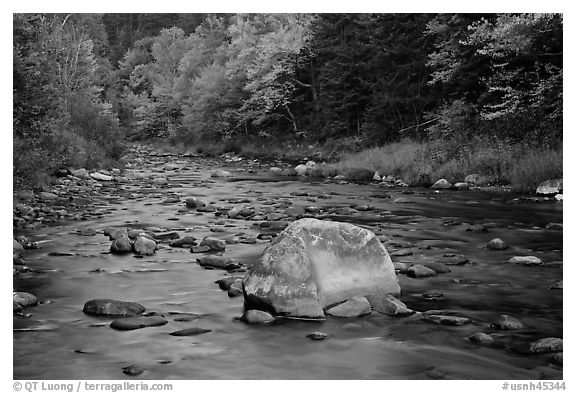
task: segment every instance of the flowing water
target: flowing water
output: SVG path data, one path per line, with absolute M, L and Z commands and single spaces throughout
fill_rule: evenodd
M 25 316 L 14 315 L 14 379 L 475 379 L 562 379 L 562 367 L 551 362 L 551 354 L 523 355 L 514 348 L 544 337 L 563 337 L 562 290 L 547 288 L 562 278 L 562 261 L 562 231 L 544 229 L 549 222 L 562 223 L 562 203 L 523 200 L 509 192 L 445 191 L 437 193 L 429 189 L 412 189 L 412 194 L 374 184 L 357 185 L 276 176 L 265 170 L 248 173 L 246 164 L 205 161 L 199 158 L 170 155 L 141 157 L 134 162 L 140 173 L 167 176 L 168 186 L 155 186 L 143 178 L 120 185 L 104 185 L 98 193 L 74 200 L 97 212 L 56 226 L 37 227 L 25 234 L 43 245 L 40 249 L 26 251 L 25 258 L 32 271 L 14 276 L 14 290 L 34 293 L 42 304 L 24 310 Z M 186 209 L 183 203 L 162 203 L 169 196 L 185 197 L 198 196 L 219 207 L 252 206 L 258 211 L 279 212 L 290 206 L 317 206 L 320 218 L 354 223 L 373 230 L 391 251 L 409 248 L 414 254 L 391 259 L 409 264 L 430 261 L 446 253 L 464 254 L 471 262 L 460 266 L 450 266 L 451 272 L 420 280 L 399 274 L 403 302 L 416 311 L 437 310 L 441 313 L 469 318 L 471 323 L 460 326 L 435 325 L 421 320 L 420 315 L 396 318 L 374 312 L 366 317 L 347 319 L 329 318 L 323 322 L 284 320 L 269 326 L 249 326 L 238 320 L 243 312 L 243 297 L 230 298 L 213 282 L 229 274 L 222 270 L 207 270 L 194 263 L 197 254 L 162 243 L 154 256 L 110 255 L 110 240 L 101 233 L 105 227 L 164 228 L 199 238 L 210 236 L 231 240 L 264 232 L 256 221 L 218 217 L 213 213 Z M 100 298 L 134 301 L 167 317 L 168 325 L 129 331 L 118 331 L 108 327 L 112 319 L 86 315 L 82 311 L 85 301 Z M 250 266 L 269 243 L 260 241 L 256 244 L 229 244 L 224 255 Z M 496 331 L 489 324 L 504 313 L 520 319 L 526 328 L 519 330 Z M 500 347 L 487 347 L 472 343 L 466 337 L 479 331 L 499 334 Z M 504 262 L 515 255 L 535 255 L 546 263 L 542 266 L 528 267 Z M 190 327 L 211 328 L 210 333 L 189 337 L 174 337 L 168 333 Z M 486 242 L 498 236 L 511 246 L 502 252 L 485 249 Z M 218 165 L 233 172 L 234 178 L 210 178 L 210 171 Z M 122 374 L 122 368 L 134 364 L 147 370 L 135 377 Z M 327 340 L 313 341 L 305 336 L 316 330 L 330 335 Z M 465 230 L 474 224 L 485 224 L 489 232 L 479 233 Z M 175 320 L 191 312 L 202 317 L 186 322 Z M 94 236 L 79 236 L 78 230 L 95 229 L 100 232 Z M 444 295 L 433 300 L 422 296 L 432 290 Z M 164 170 L 166 162 L 178 165 L 178 169 Z M 47 255 L 56 252 L 72 254 L 67 256 Z

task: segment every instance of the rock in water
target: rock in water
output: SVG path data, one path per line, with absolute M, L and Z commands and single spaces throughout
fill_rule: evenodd
M 547 180 L 541 183 L 537 188 L 536 193 L 540 195 L 553 195 L 558 194 L 563 192 L 563 179 L 555 179 L 551 180 Z
M 169 333 L 172 336 L 192 336 L 199 335 L 211 332 L 213 330 L 203 328 L 193 327 L 192 328 L 184 329 Z
M 109 299 L 94 299 L 84 303 L 83 312 L 87 314 L 99 316 L 124 317 L 136 316 L 143 313 L 146 309 L 140 304 L 133 302 L 128 302 Z
M 554 337 L 546 337 L 548 338 L 543 338 L 534 342 L 530 343 L 529 347 L 530 353 L 540 353 L 559 352 L 563 352 L 563 339 Z
M 154 255 L 155 253 L 156 246 L 156 242 L 144 236 L 138 236 L 134 244 L 134 248 L 135 252 L 139 255 Z
M 233 264 L 233 262 L 230 258 L 214 255 L 204 257 L 196 259 L 200 266 L 205 267 L 210 267 L 214 268 L 223 269 L 227 266 Z
M 491 336 L 485 333 L 481 332 L 477 332 L 468 337 L 469 341 L 482 345 L 490 346 L 495 344 L 495 339 Z
M 140 316 L 136 317 L 129 317 L 123 318 L 113 321 L 110 325 L 111 328 L 118 330 L 134 330 L 149 327 L 153 327 L 165 325 L 169 322 L 162 317 L 158 316 L 153 316 L 147 317 Z
M 535 256 L 514 256 L 507 261 L 507 263 L 524 265 L 529 266 L 534 266 L 541 265 L 542 263 L 541 259 Z
M 200 246 L 205 246 L 209 247 L 212 251 L 224 251 L 226 247 L 226 242 L 223 240 L 218 239 L 209 237 L 206 237 L 201 241 Z
M 129 366 L 122 368 L 124 374 L 131 376 L 137 376 L 141 374 L 146 371 L 145 369 L 135 365 L 130 365 L 132 366 Z
M 118 254 L 123 253 L 127 253 L 132 251 L 132 245 L 127 235 L 123 234 L 114 240 L 110 248 L 110 252 Z
M 36 296 L 30 293 L 24 292 L 14 292 L 13 295 L 13 302 L 17 303 L 20 307 L 28 307 L 35 306 L 38 304 L 38 300 Z
M 410 309 L 401 301 L 397 299 L 393 296 L 389 294 L 378 294 L 366 296 L 371 306 L 375 311 L 385 314 L 389 316 L 404 316 L 411 315 L 415 313 L 415 311 Z
M 364 297 L 355 297 L 331 308 L 326 311 L 326 314 L 336 317 L 356 317 L 366 315 L 371 313 L 371 307 L 369 301 Z
M 494 238 L 488 242 L 486 246 L 488 249 L 495 250 L 504 250 L 508 248 L 508 245 L 502 240 L 498 238 Z
M 524 327 L 521 321 L 515 318 L 508 315 L 500 315 L 491 325 L 492 329 L 493 328 L 504 330 L 512 330 L 523 329 Z
M 294 222 L 278 236 L 275 240 L 263 253 L 244 280 L 244 293 L 246 305 L 250 308 L 272 310 L 275 314 L 290 317 L 321 319 L 325 317 L 323 309 L 356 297 L 384 293 L 399 294 L 400 289 L 393 265 L 387 251 L 372 231 L 350 224 L 306 218 Z
M 258 310 L 248 310 L 242 315 L 241 320 L 246 323 L 252 325 L 263 324 L 267 324 L 272 322 L 276 319 L 272 315 L 266 312 Z

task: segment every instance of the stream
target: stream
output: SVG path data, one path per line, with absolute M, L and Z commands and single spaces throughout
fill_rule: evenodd
M 58 199 L 47 203 L 65 208 L 72 203 L 78 210 L 55 224 L 39 225 L 16 232 L 41 245 L 22 254 L 28 270 L 14 276 L 13 289 L 37 295 L 41 303 L 13 316 L 13 379 L 399 379 L 562 379 L 562 365 L 554 361 L 552 353 L 526 354 L 517 349 L 543 337 L 563 337 L 563 290 L 549 288 L 563 279 L 563 231 L 545 228 L 550 223 L 563 223 L 563 202 L 524 197 L 504 190 L 437 191 L 423 188 L 388 188 L 379 183 L 356 184 L 324 179 L 279 176 L 269 170 L 270 165 L 246 159 L 236 161 L 156 152 L 141 145 L 129 151 L 124 183 L 100 181 L 97 187 L 70 191 L 64 182 Z M 261 222 L 292 221 L 306 211 L 305 216 L 352 223 L 372 230 L 384 244 L 395 263 L 413 264 L 445 259 L 448 254 L 464 255 L 469 262 L 450 266 L 450 272 L 427 278 L 413 278 L 398 273 L 402 293 L 399 297 L 409 308 L 422 313 L 431 311 L 468 318 L 472 322 L 456 327 L 425 322 L 417 314 L 406 317 L 391 317 L 375 312 L 362 318 L 329 318 L 322 322 L 283 320 L 268 326 L 250 326 L 239 320 L 244 308 L 242 296 L 231 298 L 214 283 L 220 278 L 243 273 L 204 269 L 195 260 L 205 254 L 192 254 L 189 249 L 169 247 L 168 241 L 161 241 L 154 256 L 117 255 L 109 253 L 111 240 L 102 234 L 105 228 L 152 228 L 201 239 L 206 236 L 227 240 L 224 256 L 249 267 L 271 241 L 256 238 L 260 234 L 281 231 L 281 227 L 266 228 Z M 114 330 L 108 326 L 113 319 L 83 314 L 84 302 L 101 298 L 137 302 L 169 320 L 166 325 L 127 331 Z M 525 327 L 517 330 L 498 330 L 490 325 L 502 314 L 519 319 Z M 466 339 L 476 332 L 494 333 L 498 346 L 483 346 Z M 505 262 L 513 256 L 536 256 L 544 262 L 538 266 L 527 266 Z M 187 208 L 183 200 L 191 197 L 203 198 L 216 212 Z M 211 329 L 207 334 L 185 337 L 170 336 L 171 332 L 192 327 Z M 238 206 L 255 211 L 249 216 L 229 218 L 220 211 Z M 500 238 L 510 246 L 502 252 L 485 248 L 488 240 Z M 123 368 L 134 364 L 146 371 L 136 376 L 124 375 Z M 329 337 L 318 342 L 305 336 L 318 330 Z M 232 177 L 210 177 L 213 170 L 228 170 Z M 153 180 L 166 177 L 167 184 Z

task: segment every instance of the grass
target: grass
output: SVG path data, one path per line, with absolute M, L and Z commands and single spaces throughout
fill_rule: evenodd
M 372 148 L 356 153 L 348 155 L 334 165 L 338 172 L 344 174 L 358 172 L 358 167 L 379 173 L 382 176 L 390 175 L 399 178 L 413 186 L 429 186 L 431 182 L 444 178 L 452 183 L 463 182 L 467 175 L 474 173 L 488 176 L 497 185 L 509 185 L 516 191 L 533 193 L 541 182 L 548 179 L 563 178 L 562 150 L 540 149 L 528 148 L 524 146 L 516 146 L 493 140 L 481 140 L 473 141 L 467 145 L 453 146 L 442 141 L 436 141 L 425 143 L 406 140 L 381 147 Z M 367 171 L 363 178 L 368 177 Z
M 294 165 L 305 160 L 316 160 L 319 164 L 307 174 L 311 177 L 333 177 L 341 174 L 351 181 L 371 181 L 376 171 L 383 177 L 389 175 L 402 180 L 412 186 L 429 186 L 443 177 L 452 183 L 463 182 L 466 176 L 475 173 L 489 177 L 494 185 L 509 185 L 516 191 L 533 193 L 541 182 L 548 179 L 562 178 L 562 150 L 537 149 L 519 145 L 513 145 L 496 139 L 478 138 L 469 141 L 451 142 L 440 140 L 425 142 L 412 141 L 408 139 L 383 146 L 370 148 L 357 152 L 353 148 L 340 153 L 332 151 L 334 143 L 324 145 L 287 142 L 264 143 L 260 141 L 228 142 L 201 142 L 191 146 L 174 143 L 168 148 L 172 151 L 188 152 L 193 150 L 204 155 L 215 157 L 227 152 L 270 161 L 280 159 Z M 285 175 L 293 168 L 284 168 Z

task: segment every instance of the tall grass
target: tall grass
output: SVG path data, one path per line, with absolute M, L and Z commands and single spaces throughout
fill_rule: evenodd
M 534 192 L 540 182 L 549 179 L 562 177 L 562 150 L 538 149 L 512 145 L 501 141 L 484 139 L 472 141 L 468 144 L 453 144 L 442 141 L 434 141 L 427 143 L 406 140 L 348 155 L 334 165 L 340 173 L 360 168 L 376 171 L 381 175 L 391 175 L 402 179 L 410 185 L 421 185 L 423 180 L 428 178 L 434 181 L 444 178 L 451 182 L 462 182 L 467 175 L 474 173 L 485 175 L 492 179 L 493 184 L 511 185 L 513 189 L 524 192 Z
M 563 174 L 563 156 L 562 151 L 558 151 L 545 149 L 528 151 L 514 159 L 513 164 L 509 172 L 511 186 L 516 190 L 524 192 L 533 192 L 542 181 L 549 179 L 553 179 L 562 178 Z

